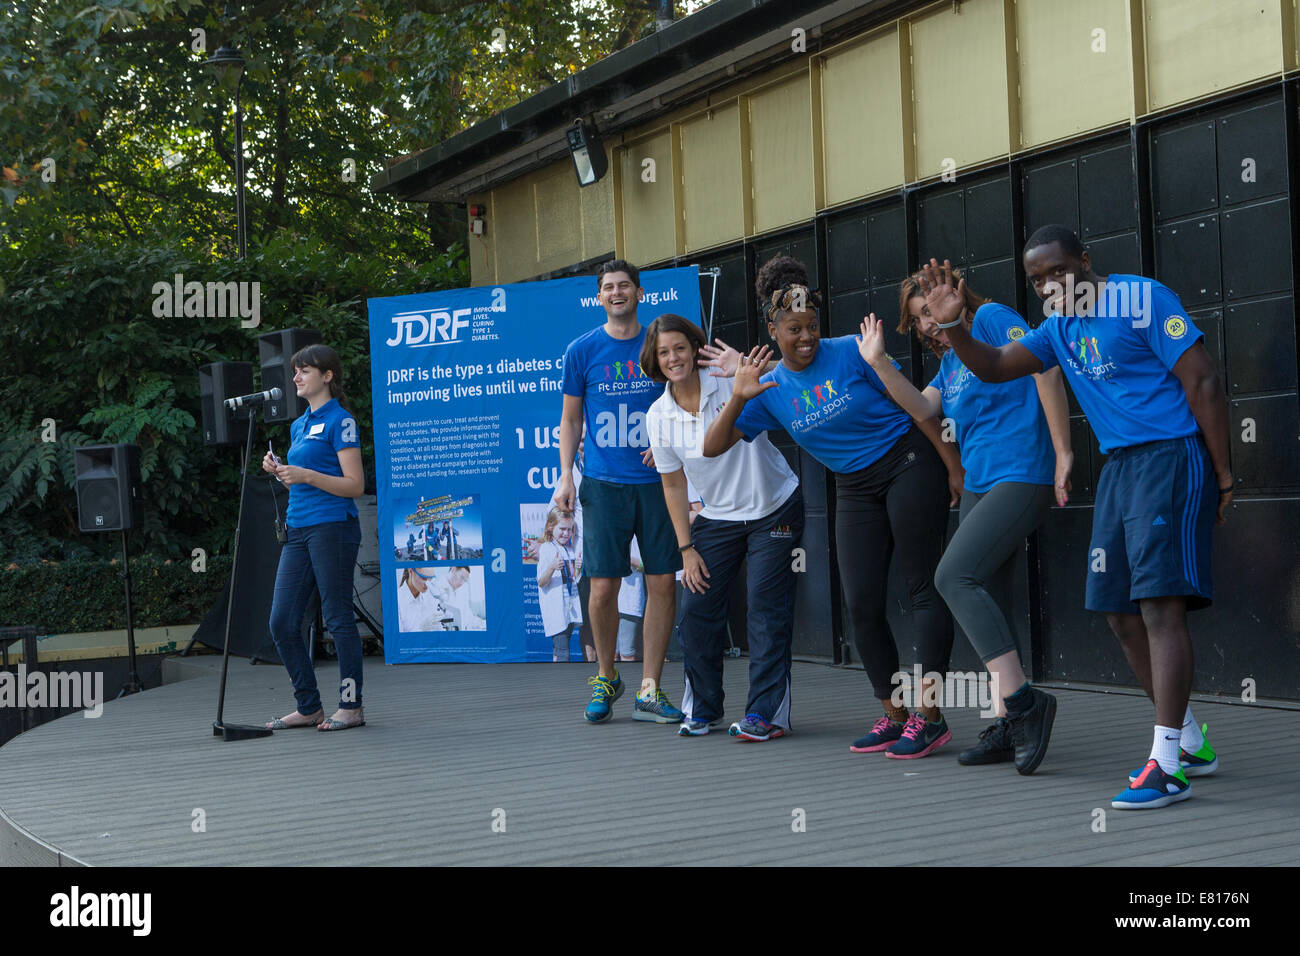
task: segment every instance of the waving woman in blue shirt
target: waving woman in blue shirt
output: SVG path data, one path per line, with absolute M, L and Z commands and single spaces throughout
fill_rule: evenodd
M 312 726 L 327 732 L 364 725 L 362 706 L 362 651 L 352 603 L 353 572 L 361 538 L 355 501 L 364 491 L 364 477 L 356 419 L 340 404 L 344 396 L 340 359 L 334 349 L 318 344 L 306 347 L 293 355 L 294 383 L 298 394 L 310 408 L 292 424 L 287 464 L 267 453 L 262 468 L 274 474 L 289 489 L 287 536 L 278 567 L 270 620 L 271 634 L 294 685 L 297 710 L 266 725 L 272 729 Z M 323 617 L 337 648 L 340 671 L 340 705 L 332 717 L 325 717 L 312 664 L 301 636 L 301 621 L 314 586 L 320 592 Z
M 936 586 L 993 677 L 998 716 L 973 747 L 958 756 L 962 764 L 983 764 L 1014 760 L 1020 774 L 1031 774 L 1045 756 L 1056 710 L 1056 698 L 1027 684 L 1010 621 L 1015 558 L 1023 551 L 1025 538 L 1045 520 L 1053 501 L 1066 504 L 1073 457 L 1069 433 L 1067 398 L 1059 369 L 1004 384 L 987 384 L 970 373 L 950 347 L 947 333 L 930 312 L 917 274 L 903 281 L 900 291 L 900 332 L 914 331 L 941 360 L 939 372 L 920 392 L 888 361 L 880 322 L 870 315 L 862 324 L 864 355 L 897 403 L 915 417 L 942 415 L 953 424 L 965 476 L 958 528 L 936 572 Z M 958 323 L 978 340 L 996 346 L 1023 338 L 1030 329 L 1018 313 L 964 288 Z

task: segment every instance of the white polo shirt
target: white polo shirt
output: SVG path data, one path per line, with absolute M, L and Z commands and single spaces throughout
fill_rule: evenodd
M 675 403 L 669 388 L 654 402 L 646 416 L 646 429 L 658 471 L 663 475 L 683 469 L 705 504 L 701 515 L 710 519 L 733 521 L 755 520 L 770 514 L 782 506 L 798 487 L 798 480 L 782 455 L 764 434 L 749 442 L 738 442 L 724 454 L 715 458 L 704 458 L 701 449 L 706 432 L 732 394 L 732 381 L 698 369 L 701 393 L 699 415 L 691 415 Z

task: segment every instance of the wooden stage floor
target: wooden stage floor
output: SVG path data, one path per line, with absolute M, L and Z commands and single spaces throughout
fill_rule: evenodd
M 1049 754 L 1036 775 L 1020 778 L 1010 764 L 962 768 L 956 753 L 974 742 L 983 722 L 975 709 L 946 711 L 955 740 L 930 758 L 903 762 L 847 750 L 877 714 L 862 672 L 797 661 L 793 670 L 793 734 L 777 741 L 745 744 L 718 731 L 704 738 L 678 738 L 674 728 L 631 720 L 640 664 L 624 665 L 628 689 L 609 724 L 592 726 L 583 721 L 591 665 L 385 665 L 366 658 L 367 727 L 349 732 L 284 731 L 265 739 L 228 743 L 212 736 L 219 658 L 201 658 L 180 664 L 201 675 L 107 704 L 100 719 L 69 716 L 38 727 L 0 748 L 0 862 L 75 865 L 677 865 L 830 865 L 1003 864 L 1060 865 L 1297 864 L 1300 858 L 1296 777 L 1300 712 L 1197 701 L 1193 707 L 1222 757 L 1218 775 L 1193 780 L 1193 798 L 1165 810 L 1124 813 L 1108 806 L 1149 752 L 1153 714 L 1145 697 L 1059 689 L 1060 707 Z M 232 722 L 258 723 L 293 707 L 287 677 L 281 667 L 232 661 L 225 717 Z M 728 721 L 742 717 L 747 661 L 727 661 Z M 667 665 L 665 687 L 680 704 L 681 664 Z M 321 665 L 322 686 L 337 686 L 337 668 Z M 1094 832 L 1095 808 L 1104 809 L 1105 832 Z M 193 832 L 199 809 L 206 831 Z

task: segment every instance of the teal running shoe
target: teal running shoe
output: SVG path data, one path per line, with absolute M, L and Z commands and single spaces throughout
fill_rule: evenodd
M 588 722 L 599 723 L 608 721 L 612 715 L 612 704 L 620 698 L 624 691 L 624 685 L 616 670 L 613 680 L 598 675 L 588 679 L 593 689 L 591 700 L 585 711 L 585 718 Z

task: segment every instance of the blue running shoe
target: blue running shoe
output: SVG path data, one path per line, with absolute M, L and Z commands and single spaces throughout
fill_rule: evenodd
M 729 729 L 729 734 L 742 740 L 755 741 L 764 741 L 784 736 L 786 732 L 784 728 L 768 722 L 758 714 L 751 713 L 746 715 L 744 719 L 731 725 Z
M 1132 782 L 1128 788 L 1112 800 L 1112 808 L 1130 810 L 1159 808 L 1190 798 L 1190 786 L 1181 767 L 1173 776 L 1164 772 L 1154 758 L 1149 760 L 1138 777 Z
M 597 723 L 608 721 L 612 714 L 612 704 L 622 696 L 624 689 L 624 685 L 616 670 L 613 680 L 598 675 L 589 679 L 589 683 L 593 688 L 591 700 L 585 711 L 585 718 L 588 722 Z
M 656 688 L 654 696 L 649 698 L 638 695 L 635 702 L 633 718 L 637 720 L 661 723 L 678 723 L 682 721 L 684 716 L 682 711 L 673 706 L 667 696 L 661 688 Z
M 1201 729 L 1204 738 L 1202 746 L 1194 754 L 1180 748 L 1179 755 L 1180 764 L 1182 771 L 1186 777 L 1212 775 L 1218 768 L 1218 757 L 1205 735 L 1208 730 L 1208 724 L 1202 724 Z M 1136 780 L 1141 774 L 1145 767 L 1132 771 L 1129 776 L 1130 781 Z

